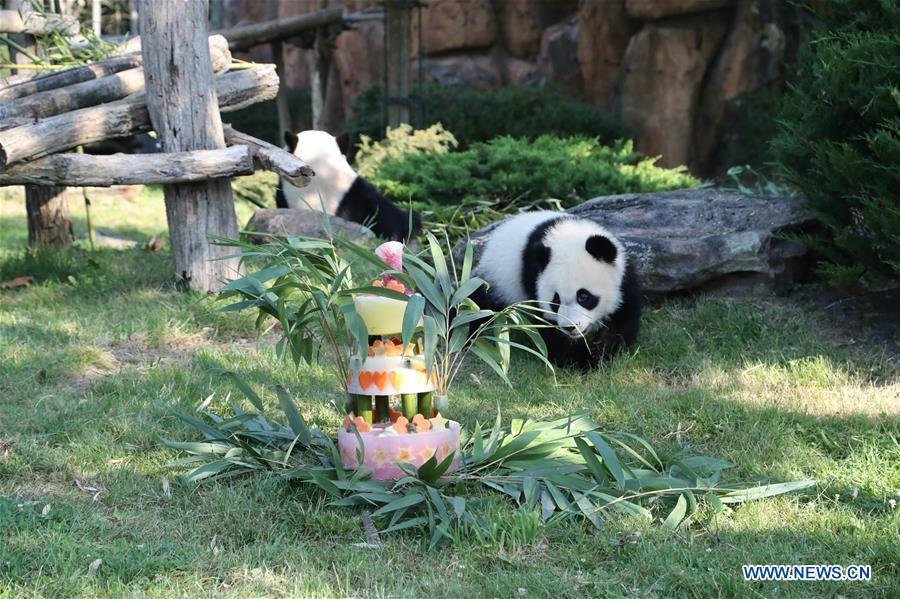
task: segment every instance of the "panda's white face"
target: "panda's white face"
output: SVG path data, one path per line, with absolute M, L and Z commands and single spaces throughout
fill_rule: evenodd
M 625 254 L 619 241 L 597 224 L 585 219 L 564 219 L 548 230 L 544 238 L 544 244 L 549 250 L 549 262 L 536 280 L 536 298 L 546 309 L 554 311 L 552 315 L 546 315 L 547 320 L 553 321 L 572 337 L 579 337 L 593 330 L 603 319 L 616 311 L 622 300 L 621 285 L 625 269 Z
M 325 131 L 307 130 L 297 134 L 293 153 L 314 169 L 316 175 L 307 187 L 299 189 L 285 182 L 284 192 L 290 206 L 299 208 L 322 209 L 329 214 L 335 214 L 340 201 L 358 176 L 349 164 L 340 149 L 335 138 Z

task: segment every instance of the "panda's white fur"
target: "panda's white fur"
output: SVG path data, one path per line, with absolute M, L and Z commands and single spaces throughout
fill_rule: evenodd
M 356 179 L 358 175 L 343 155 L 335 138 L 325 131 L 307 130 L 297 134 L 296 147 L 292 153 L 305 162 L 316 172 L 309 185 L 303 188 L 298 188 L 284 181 L 284 194 L 289 207 L 294 208 L 324 209 L 328 214 L 335 215 L 341 201 Z
M 516 215 L 502 222 L 490 232 L 473 273 L 489 282 L 490 288 L 475 298 L 491 309 L 498 309 L 517 302 L 534 301 L 547 311 L 545 319 L 559 326 L 544 333 L 553 361 L 563 365 L 592 366 L 634 340 L 638 331 L 640 312 L 640 287 L 633 267 L 629 264 L 625 247 L 615 236 L 594 221 L 564 213 L 545 211 Z
M 285 133 L 285 140 L 289 150 L 309 165 L 316 172 L 309 186 L 300 189 L 281 179 L 275 205 L 281 208 L 293 208 L 322 210 L 326 213 L 368 226 L 379 237 L 396 240 L 405 240 L 415 235 L 421 226 L 419 217 L 397 207 L 351 167 L 334 137 L 325 131 L 307 130 L 297 134 Z

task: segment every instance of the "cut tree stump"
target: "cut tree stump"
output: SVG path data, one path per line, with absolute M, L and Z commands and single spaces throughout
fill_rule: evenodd
M 184 183 L 249 174 L 254 171 L 251 149 L 243 145 L 235 145 L 228 148 L 187 152 L 134 155 L 124 154 L 102 155 L 78 154 L 73 153 L 52 155 L 29 163 L 17 165 L 0 172 L 0 186 L 21 185 L 46 185 L 106 187 L 117 185 L 136 185 Z
M 27 186 L 26 191 L 26 209 L 28 216 L 28 242 L 30 247 L 50 247 L 61 248 L 70 246 L 73 238 L 65 187 L 49 186 Z
M 147 108 L 164 152 L 177 152 L 225 148 L 225 142 L 207 40 L 209 1 L 159 0 L 141 0 L 138 5 L 142 52 L 146 81 Z M 240 274 L 238 259 L 223 259 L 232 249 L 213 245 L 210 235 L 236 239 L 238 234 L 230 181 L 225 178 L 198 183 L 165 185 L 164 190 L 168 224 L 177 277 L 188 288 L 207 292 L 220 290 L 227 280 Z

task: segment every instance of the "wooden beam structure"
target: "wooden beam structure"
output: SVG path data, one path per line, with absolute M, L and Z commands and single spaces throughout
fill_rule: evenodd
M 0 170 L 17 163 L 72 149 L 78 146 L 150 130 L 152 126 L 148 112 L 145 94 L 141 93 L 117 101 L 73 111 L 44 119 L 38 122 L 0 131 Z M 261 66 L 256 68 L 228 72 L 216 78 L 214 89 L 219 101 L 219 109 L 224 112 L 241 109 L 254 103 L 272 99 L 277 94 L 278 78 L 272 66 Z M 189 105 L 195 99 L 185 99 Z
M 113 101 L 144 90 L 145 85 L 143 67 L 136 67 L 99 78 L 36 93 L 0 105 L 0 122 L 9 118 L 27 118 L 40 119 L 86 107 Z M 215 36 L 208 39 L 211 58 L 214 73 L 221 73 L 231 66 L 231 54 L 223 37 Z
M 5 87 L 0 86 L 0 103 L 10 102 L 34 94 L 104 77 L 109 75 L 140 66 L 141 62 L 140 54 L 131 54 L 69 69 L 34 79 L 30 77 Z
M 127 154 L 97 155 L 74 153 L 55 154 L 32 162 L 13 166 L 0 173 L 0 186 L 22 185 L 57 186 L 75 187 L 79 186 L 106 187 L 114 185 L 125 185 L 187 183 L 250 174 L 253 170 L 253 155 L 250 148 L 244 145 L 233 145 L 227 148 L 184 152 L 131 155 Z
M 312 13 L 308 13 L 283 19 L 278 19 L 215 32 L 222 35 L 228 39 L 231 50 L 245 50 L 261 44 L 266 44 L 276 40 L 280 40 L 294 36 L 304 31 L 328 25 L 343 22 L 343 8 L 333 8 Z
M 255 165 L 259 168 L 276 172 L 296 187 L 304 187 L 308 185 L 315 174 L 312 168 L 295 155 L 272 144 L 235 130 L 230 125 L 225 125 L 224 130 L 226 142 L 230 144 L 239 144 L 248 146 L 253 156 Z
M 165 153 L 225 148 L 225 142 L 207 40 L 209 0 L 141 0 L 139 7 L 140 29 L 142 33 L 142 53 L 147 81 L 146 86 L 147 111 Z M 220 290 L 227 280 L 239 275 L 240 263 L 236 258 L 227 258 L 232 250 L 215 244 L 209 237 L 216 236 L 237 240 L 238 232 L 230 181 L 226 179 L 164 185 L 166 211 L 176 276 L 181 285 L 193 290 L 212 292 Z M 254 101 L 261 96 L 258 91 L 246 99 Z M 273 72 L 275 85 L 271 95 L 277 94 L 277 76 Z M 254 70 L 234 72 L 239 75 Z

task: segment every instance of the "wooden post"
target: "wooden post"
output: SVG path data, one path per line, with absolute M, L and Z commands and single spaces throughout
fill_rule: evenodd
M 385 49 L 386 55 L 386 65 L 388 126 L 393 127 L 410 122 L 409 95 L 410 41 L 410 27 L 411 3 L 407 0 L 385 0 L 385 13 L 387 45 Z
M 314 67 L 312 77 L 311 104 L 312 112 L 312 129 L 324 130 L 324 112 L 330 68 L 333 51 L 328 33 L 328 25 L 316 28 L 314 47 Z M 319 0 L 320 6 L 320 12 L 328 8 L 328 0 Z
M 25 185 L 26 215 L 28 226 L 28 242 L 30 247 L 53 247 L 62 248 L 70 246 L 73 240 L 73 233 L 65 187 L 44 187 Z M 33 40 L 23 33 L 10 36 L 21 46 L 34 50 Z M 5 5 L 7 9 L 18 11 L 20 7 L 20 0 L 6 0 Z M 26 55 L 16 52 L 14 63 L 19 64 L 26 64 L 30 62 Z
M 225 148 L 225 141 L 218 106 L 208 43 L 208 0 L 139 0 L 139 26 L 142 36 L 142 54 L 146 78 L 147 102 L 151 121 L 165 152 L 173 152 Z M 227 178 L 204 182 L 164 186 L 167 217 L 177 276 L 187 288 L 204 291 L 218 291 L 226 280 L 239 274 L 237 259 L 215 260 L 233 251 L 212 244 L 209 235 L 215 235 L 235 239 L 238 234 L 230 182 Z
M 26 209 L 28 216 L 28 242 L 30 247 L 54 247 L 61 248 L 71 245 L 73 238 L 72 226 L 70 219 L 65 187 L 26 185 Z
M 288 98 L 288 92 L 287 87 L 284 83 L 286 74 L 284 61 L 283 46 L 281 40 L 274 40 L 270 45 L 277 74 L 282 83 L 279 87 L 276 99 L 276 105 L 279 127 L 279 140 L 284 131 L 288 131 L 295 132 L 293 127 Z M 278 4 L 277 0 L 268 0 L 267 7 L 267 20 L 278 20 Z

